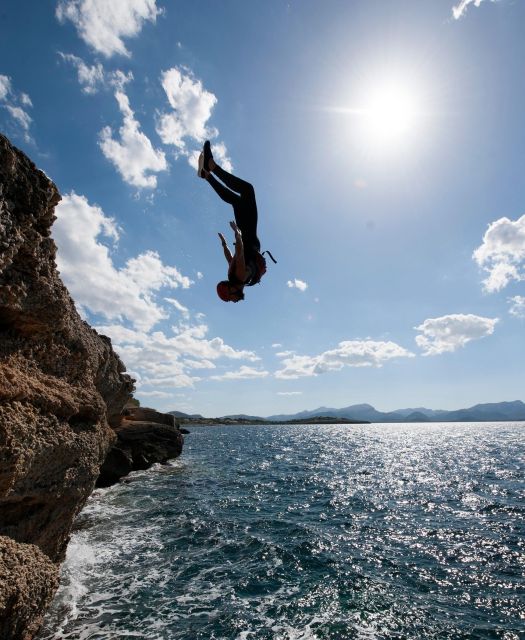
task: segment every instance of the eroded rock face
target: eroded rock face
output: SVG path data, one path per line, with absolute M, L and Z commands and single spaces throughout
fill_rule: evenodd
M 124 366 L 112 349 L 110 339 L 99 335 L 81 319 L 56 270 L 55 259 L 56 247 L 50 236 L 54 207 L 61 200 L 57 188 L 23 153 L 11 146 L 7 139 L 0 135 L 0 535 L 8 536 L 18 543 L 35 545 L 54 563 L 63 558 L 73 520 L 92 490 L 101 465 L 116 436 L 108 423 L 115 420 L 132 394 L 133 382 L 124 372 Z M 9 548 L 0 559 L 0 564 L 9 554 Z M 13 640 L 32 636 L 12 635 Z M 27 630 L 33 624 L 27 620 Z
M 42 622 L 45 611 L 51 601 L 58 586 L 58 566 L 34 545 L 22 544 L 16 542 L 10 538 L 0 536 L 0 638 L 7 639 L 20 638 L 24 640 L 30 640 L 38 630 Z
M 174 416 L 161 413 L 149 408 L 138 407 L 126 409 L 120 424 L 114 428 L 117 438 L 101 468 L 100 474 L 97 482 L 97 487 L 107 487 L 117 482 L 132 471 L 147 469 L 155 463 L 165 463 L 169 460 L 178 457 L 182 451 L 184 440 L 182 433 L 175 424 Z

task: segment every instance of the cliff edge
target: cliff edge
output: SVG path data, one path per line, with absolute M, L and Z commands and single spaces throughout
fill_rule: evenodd
M 0 638 L 30 640 L 39 628 L 42 616 L 57 587 L 58 563 L 63 559 L 73 520 L 91 493 L 106 455 L 117 437 L 109 424 L 118 424 L 123 407 L 132 395 L 133 383 L 107 337 L 101 336 L 81 319 L 57 271 L 55 262 L 56 246 L 50 235 L 55 205 L 61 200 L 56 186 L 21 152 L 0 136 Z

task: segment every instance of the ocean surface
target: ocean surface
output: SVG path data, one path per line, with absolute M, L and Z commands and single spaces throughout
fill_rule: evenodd
M 83 639 L 213 640 L 408 639 L 525 639 L 525 423 L 455 424 L 191 427 L 182 457 L 171 464 L 131 475 L 128 482 L 94 493 L 77 522 L 62 573 L 62 584 L 38 640 Z

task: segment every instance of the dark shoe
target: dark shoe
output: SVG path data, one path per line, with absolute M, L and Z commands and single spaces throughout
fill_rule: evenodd
M 209 162 L 210 159 L 213 159 L 213 154 L 212 156 L 210 141 L 206 140 L 204 144 L 203 149 L 203 167 L 206 171 L 210 171 Z

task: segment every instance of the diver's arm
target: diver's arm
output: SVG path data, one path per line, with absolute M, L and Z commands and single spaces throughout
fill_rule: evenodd
M 242 234 L 240 230 L 234 221 L 230 221 L 230 225 L 235 234 L 235 273 L 238 279 L 243 283 L 246 278 L 246 272 L 243 241 L 242 238 Z
M 222 233 L 218 233 L 219 237 L 221 241 L 223 250 L 224 251 L 224 255 L 229 265 L 233 257 L 224 237 Z

